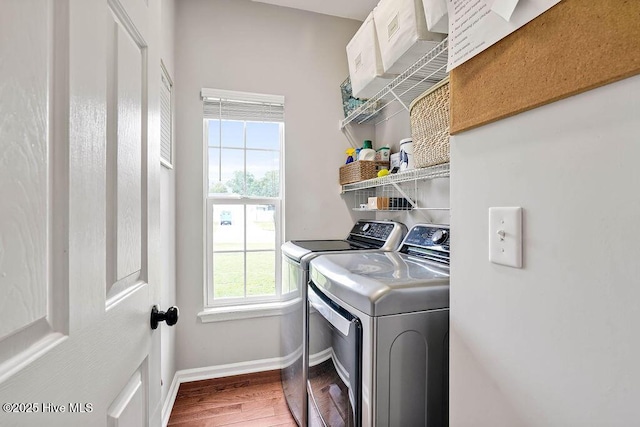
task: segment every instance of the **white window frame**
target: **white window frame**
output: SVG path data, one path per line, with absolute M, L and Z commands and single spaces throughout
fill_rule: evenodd
M 173 86 L 174 84 L 165 65 L 161 59 L 161 80 L 162 78 L 166 79 L 169 85 L 169 121 L 170 133 L 169 137 L 170 139 L 171 161 L 167 161 L 161 154 L 160 157 L 160 164 L 168 169 L 174 169 L 174 161 L 175 151 L 174 147 L 173 124 L 173 109 L 174 105 L 173 94 Z M 164 82 L 161 81 L 161 84 L 164 85 Z M 160 118 L 162 121 L 162 113 Z
M 282 295 L 282 263 L 280 247 L 283 241 L 284 233 L 284 124 L 280 122 L 279 173 L 280 198 L 240 196 L 235 195 L 225 196 L 209 196 L 209 165 L 208 122 L 207 118 L 203 116 L 203 134 L 202 141 L 204 165 L 203 184 L 203 198 L 204 202 L 203 211 L 205 236 L 204 241 L 204 299 L 205 311 L 199 314 L 203 322 L 251 317 L 257 317 L 256 313 L 245 310 L 253 306 L 258 311 L 262 311 L 266 315 L 280 314 L 279 309 L 287 306 L 286 302 L 297 295 Z M 214 299 L 213 269 L 213 205 L 245 205 L 244 226 L 244 250 L 236 252 L 245 254 L 253 252 L 264 252 L 264 250 L 246 250 L 246 205 L 271 204 L 275 206 L 274 218 L 275 230 L 274 254 L 275 258 L 275 295 L 265 296 L 249 296 L 233 298 Z M 284 103 L 284 97 L 268 95 L 209 89 L 202 89 L 202 99 L 209 97 L 239 100 Z M 234 307 L 245 307 L 244 314 L 229 316 L 229 312 L 234 310 L 225 310 L 225 306 L 230 309 Z M 244 277 L 246 283 L 246 270 L 247 266 L 245 261 L 245 268 Z M 244 147 L 245 157 L 246 163 L 246 151 L 253 151 Z

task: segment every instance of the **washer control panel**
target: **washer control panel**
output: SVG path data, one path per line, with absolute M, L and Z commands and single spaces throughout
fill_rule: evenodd
M 450 256 L 450 231 L 449 226 L 441 225 L 419 224 L 411 228 L 403 242 L 400 252 L 406 253 L 444 263 L 448 264 Z

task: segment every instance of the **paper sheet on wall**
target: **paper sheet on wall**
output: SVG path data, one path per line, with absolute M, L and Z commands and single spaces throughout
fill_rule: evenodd
M 561 0 L 447 0 L 449 19 L 449 55 L 447 71 L 451 70 L 489 47 L 546 11 Z

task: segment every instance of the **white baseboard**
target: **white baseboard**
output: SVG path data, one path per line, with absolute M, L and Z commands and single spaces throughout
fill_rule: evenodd
M 166 398 L 162 408 L 162 427 L 167 427 L 170 415 L 177 396 L 178 389 L 180 384 L 178 375 L 179 371 L 177 371 L 174 375 L 173 379 L 171 384 Z
M 189 382 L 252 373 L 281 369 L 291 363 L 288 358 L 282 357 L 274 358 L 243 362 L 199 368 L 180 370 L 175 373 L 174 377 L 162 409 L 162 426 L 166 427 L 174 404 L 180 384 Z

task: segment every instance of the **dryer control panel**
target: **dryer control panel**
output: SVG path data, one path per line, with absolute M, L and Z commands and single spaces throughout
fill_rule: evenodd
M 369 237 L 384 240 L 390 235 L 394 227 L 394 223 L 389 223 L 367 222 L 358 221 L 354 226 L 350 234 L 359 235 L 365 237 Z
M 389 250 L 393 250 L 397 249 L 406 233 L 406 228 L 403 224 L 391 221 L 371 221 L 359 220 L 352 228 L 347 239 L 349 242 L 358 244 L 364 247 L 375 248 L 383 248 Z

